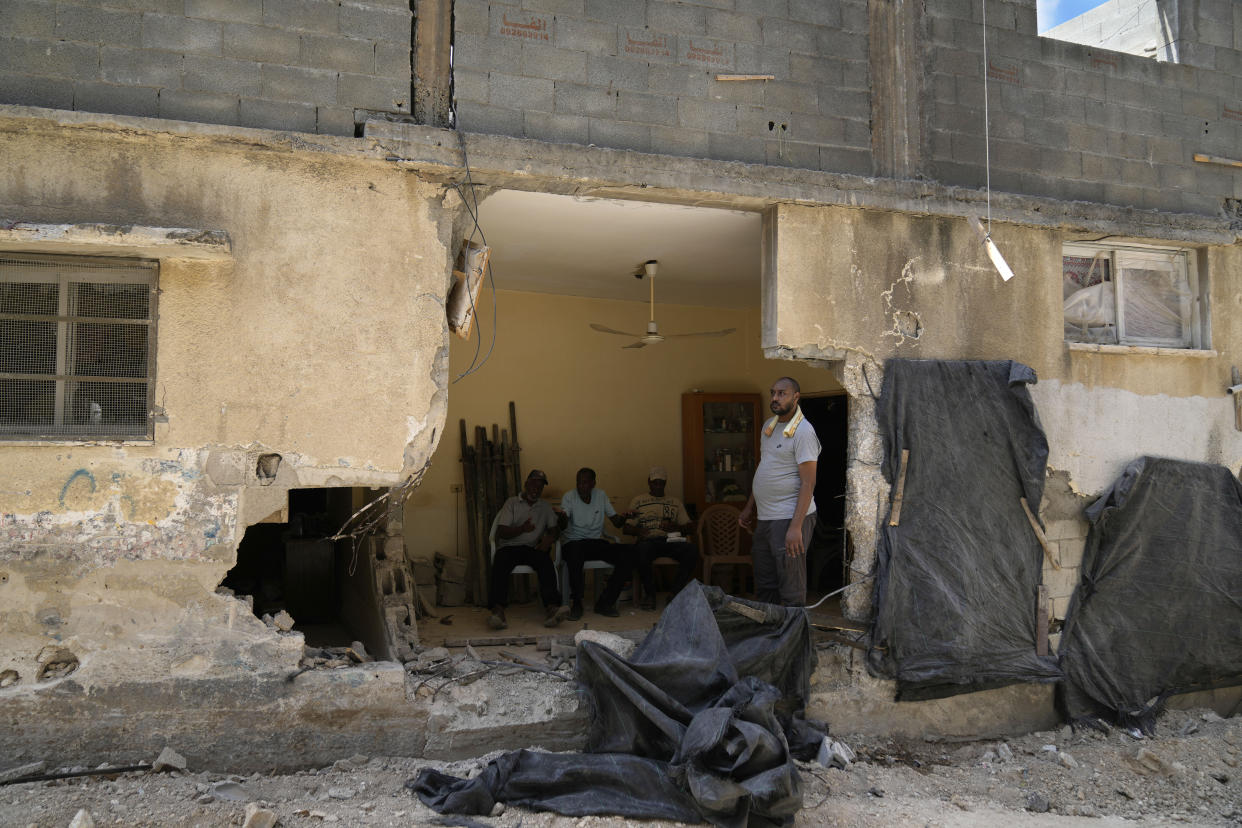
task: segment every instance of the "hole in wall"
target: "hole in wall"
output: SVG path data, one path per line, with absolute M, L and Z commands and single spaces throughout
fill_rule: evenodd
M 62 678 L 74 672 L 80 665 L 78 658 L 70 650 L 60 647 L 44 648 L 38 657 L 40 665 L 36 673 L 36 681 L 43 682 Z
M 352 514 L 384 491 L 358 487 L 290 489 L 287 522 L 262 522 L 248 526 L 239 544 L 236 563 L 219 585 L 240 597 L 250 596 L 256 617 L 273 616 L 284 610 L 294 619 L 293 629 L 304 634 L 307 645 L 315 647 L 343 647 L 360 640 L 371 654 L 386 652 L 381 609 L 376 605 L 376 595 L 364 548 L 356 549 L 350 539 L 334 540 L 330 538 Z M 382 593 L 391 594 L 390 585 L 383 585 Z
M 20 675 L 17 670 L 9 669 L 0 672 L 0 689 L 6 688 L 14 685 L 20 682 Z

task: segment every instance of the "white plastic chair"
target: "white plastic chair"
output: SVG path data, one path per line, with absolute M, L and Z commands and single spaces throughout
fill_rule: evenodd
M 568 563 L 560 558 L 559 541 L 558 544 L 558 558 L 560 569 L 560 583 L 565 587 L 562 591 L 563 600 L 570 601 L 569 588 L 570 584 L 569 577 Z M 611 573 L 614 565 L 602 560 L 585 560 L 583 564 L 584 583 L 588 570 L 607 570 Z M 620 538 L 612 532 L 609 524 L 605 523 L 602 533 L 603 538 L 610 543 L 620 543 Z M 599 593 L 597 576 L 591 575 L 592 584 L 595 594 Z
M 561 544 L 559 539 L 554 543 L 553 552 L 553 571 L 557 579 L 557 590 L 564 596 L 563 584 L 566 583 L 562 574 Z M 491 525 L 489 533 L 489 541 L 490 553 L 489 562 L 494 562 L 497 546 L 497 530 L 499 523 L 500 512 L 498 512 Z M 523 563 L 514 567 L 511 576 L 526 575 L 535 576 L 537 582 L 537 572 L 531 567 Z

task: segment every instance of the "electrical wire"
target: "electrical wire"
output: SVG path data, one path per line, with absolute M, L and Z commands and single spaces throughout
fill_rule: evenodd
M 860 585 L 873 578 L 875 574 L 870 574 L 863 578 L 846 585 L 832 592 L 826 594 L 818 601 L 814 604 L 807 606 L 801 608 L 807 610 L 815 609 L 825 602 L 827 599 L 839 594 L 854 586 Z
M 473 222 L 473 228 L 467 241 L 473 243 L 476 233 L 484 246 L 488 245 L 479 221 L 477 193 L 473 182 L 464 135 L 458 126 L 455 130 L 457 135 L 465 169 L 468 195 L 457 182 L 451 185 L 457 191 Z M 497 301 L 493 269 L 489 258 L 486 269 L 492 296 L 493 320 L 491 340 L 487 354 L 480 361 L 479 357 L 482 341 L 482 326 L 478 324 L 478 335 L 475 352 L 470 365 L 460 374 L 452 380 L 453 384 L 481 369 L 493 352 L 497 337 L 498 329 Z M 470 304 L 472 318 L 478 314 L 473 294 L 467 281 L 466 291 Z
M 990 238 L 992 218 L 990 176 L 990 140 L 988 78 L 988 72 L 989 68 L 987 46 L 987 22 L 986 9 L 988 0 L 981 0 L 982 8 L 983 64 L 984 112 L 985 142 L 985 164 L 987 215 L 987 237 Z

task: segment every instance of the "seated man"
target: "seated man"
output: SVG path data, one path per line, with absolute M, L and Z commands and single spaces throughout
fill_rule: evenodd
M 548 480 L 544 471 L 532 469 L 527 476 L 522 494 L 508 499 L 501 508 L 496 528 L 497 546 L 492 565 L 490 588 L 492 613 L 487 622 L 492 629 L 503 629 L 507 627 L 505 615 L 510 577 L 514 568 L 519 565 L 529 566 L 536 571 L 541 596 L 545 609 L 545 626 L 556 626 L 565 618 L 566 610 L 562 607 L 555 568 L 549 553 L 559 532 L 558 519 L 551 505 L 539 497 Z
M 595 488 L 596 474 L 591 468 L 582 468 L 577 472 L 575 490 L 565 493 L 561 503 L 565 524 L 562 555 L 569 569 L 569 587 L 572 599 L 572 607 L 568 615 L 571 620 L 579 620 L 583 613 L 582 600 L 584 588 L 584 562 L 588 560 L 601 560 L 613 565 L 613 570 L 602 593 L 595 606 L 595 613 L 618 618 L 619 613 L 615 605 L 623 585 L 629 580 L 632 571 L 631 552 L 629 548 L 608 542 L 603 536 L 603 522 L 606 516 L 616 527 L 621 527 L 630 513 L 617 513 L 603 490 Z
M 636 496 L 629 505 L 635 517 L 627 523 L 623 531 L 638 538 L 634 546 L 635 563 L 642 586 L 642 609 L 656 609 L 656 593 L 653 575 L 653 561 L 661 556 L 677 560 L 678 568 L 672 594 L 676 595 L 690 581 L 698 558 L 698 550 L 688 541 L 669 538 L 669 533 L 678 532 L 683 539 L 692 529 L 692 523 L 681 500 L 665 495 L 668 473 L 662 466 L 653 466 L 647 478 L 649 494 Z

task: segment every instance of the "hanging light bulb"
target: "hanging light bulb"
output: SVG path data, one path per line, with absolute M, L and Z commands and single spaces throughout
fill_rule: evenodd
M 1014 273 L 991 238 L 989 233 L 984 227 L 979 218 L 971 216 L 968 220 L 975 231 L 979 236 L 990 260 L 1002 279 L 1006 282 L 1013 278 Z

